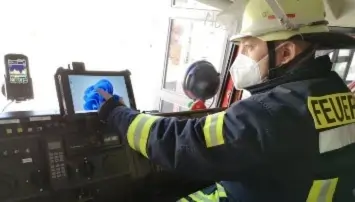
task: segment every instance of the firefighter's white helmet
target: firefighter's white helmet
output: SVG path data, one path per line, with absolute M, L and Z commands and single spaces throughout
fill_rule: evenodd
M 248 0 L 245 5 L 242 17 L 240 29 L 237 34 L 233 35 L 231 38 L 232 41 L 237 41 L 247 36 L 257 37 L 265 41 L 285 40 L 291 38 L 292 36 L 306 34 L 310 33 L 329 32 L 329 31 L 325 17 L 325 8 L 322 0 Z

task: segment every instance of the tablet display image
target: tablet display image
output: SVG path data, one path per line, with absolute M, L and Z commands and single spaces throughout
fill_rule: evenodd
M 124 76 L 103 76 L 81 75 L 69 75 L 69 81 L 72 98 L 73 102 L 74 111 L 77 115 L 77 113 L 81 113 L 96 112 L 105 101 L 103 97 L 95 90 L 99 88 L 102 89 L 115 97 L 120 97 L 125 103 L 129 108 L 129 101 L 128 92 Z

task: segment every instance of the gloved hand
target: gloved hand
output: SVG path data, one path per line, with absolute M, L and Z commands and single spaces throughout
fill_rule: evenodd
M 125 106 L 125 105 L 121 97 L 117 96 L 113 96 L 105 91 L 99 88 L 97 91 L 104 99 L 105 101 L 101 106 L 98 111 L 98 115 L 100 120 L 104 122 L 106 122 L 107 119 L 109 115 L 112 111 L 115 108 L 119 106 Z

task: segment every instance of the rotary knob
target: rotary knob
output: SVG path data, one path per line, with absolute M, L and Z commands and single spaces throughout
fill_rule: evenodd
M 94 166 L 88 159 L 87 161 L 87 157 L 86 159 L 85 157 L 83 162 L 79 167 L 80 172 L 82 176 L 90 180 L 90 178 L 91 180 L 94 174 Z
M 39 188 L 40 191 L 43 191 L 44 186 L 45 188 L 46 182 L 46 178 L 44 173 L 43 173 L 40 169 L 36 170 L 32 172 L 31 172 L 30 176 L 30 180 L 25 181 L 34 185 Z

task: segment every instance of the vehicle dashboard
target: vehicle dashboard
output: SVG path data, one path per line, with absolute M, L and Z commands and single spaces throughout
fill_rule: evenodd
M 192 179 L 186 176 L 182 176 L 172 171 L 167 171 L 156 165 L 151 164 L 147 159 L 128 147 L 124 140 L 110 130 L 94 116 L 89 116 L 73 120 L 66 120 L 61 115 L 45 114 L 33 112 L 14 112 L 2 114 L 0 118 L 0 157 L 1 161 L 0 172 L 1 177 L 0 184 L 0 201 L 8 202 L 13 201 L 33 202 L 48 201 L 58 202 L 111 201 L 173 201 L 200 188 L 205 187 L 212 183 Z M 223 110 L 222 108 L 206 110 L 160 114 L 155 114 L 161 116 L 173 116 L 183 118 L 196 118 Z

